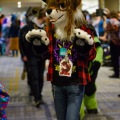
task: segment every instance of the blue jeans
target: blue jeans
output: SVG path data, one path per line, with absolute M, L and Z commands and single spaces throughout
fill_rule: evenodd
M 84 91 L 85 87 L 80 85 L 75 85 L 63 86 L 59 86 L 53 85 L 53 92 L 55 107 L 57 118 L 57 120 L 79 120 L 79 114 L 82 101 L 84 95 Z

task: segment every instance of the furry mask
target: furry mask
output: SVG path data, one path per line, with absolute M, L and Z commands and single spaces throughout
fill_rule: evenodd
M 81 11 L 81 0 L 48 0 L 47 5 L 48 3 L 48 9 L 46 11 L 46 15 L 50 22 L 55 25 L 56 29 L 56 33 L 59 38 L 64 39 L 68 39 L 72 37 L 73 35 L 73 31 L 74 27 L 79 27 L 86 23 L 85 19 Z

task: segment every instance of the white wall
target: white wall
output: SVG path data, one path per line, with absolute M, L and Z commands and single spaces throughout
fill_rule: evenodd
M 32 1 L 32 2 L 34 1 L 34 3 L 34 4 L 32 3 L 32 5 L 33 5 L 37 5 L 35 4 L 37 1 L 38 3 L 38 0 L 30 0 L 27 1 L 27 0 L 25 2 L 28 2 L 28 7 L 27 8 L 18 8 L 12 7 L 10 8 L 11 5 L 13 5 L 12 3 L 9 7 L 7 4 L 7 8 L 6 6 L 5 8 L 6 4 L 3 4 L 4 3 L 9 0 L 0 0 L 0 3 L 2 3 L 2 5 L 3 6 L 0 5 L 1 8 L 2 6 L 3 10 L 4 14 L 10 14 L 14 12 L 20 12 L 24 11 L 30 6 L 31 2 Z M 82 8 L 83 10 L 87 10 L 91 13 L 95 12 L 98 7 L 98 0 L 82 0 L 82 5 L 83 3 Z M 22 4 L 26 7 L 26 4 L 24 3 Z M 11 1 L 15 1 L 17 0 L 13 0 Z M 40 1 L 42 0 L 39 0 L 39 3 Z M 41 4 L 37 4 L 38 5 L 39 5 Z M 23 1 L 25 0 L 21 0 Z
M 13 13 L 14 14 L 18 14 L 27 10 L 29 8 L 14 8 L 2 7 L 2 13 L 6 15 L 8 15 Z
M 97 8 L 98 10 L 99 4 L 98 0 L 82 0 L 82 9 L 85 10 L 86 10 L 90 13 L 92 13 L 96 11 Z
M 119 2 L 120 0 L 105 0 L 105 6 L 111 11 L 119 11 L 120 10 L 120 6 Z

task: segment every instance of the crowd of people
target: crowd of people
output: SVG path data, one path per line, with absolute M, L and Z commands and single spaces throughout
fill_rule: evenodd
M 1 55 L 12 56 L 18 56 L 19 44 L 18 35 L 19 37 L 20 25 L 20 21 L 17 17 L 16 15 L 12 14 L 8 16 L 6 16 L 2 14 L 0 17 L 0 53 Z
M 38 9 L 30 7 L 26 13 L 26 24 L 25 26 L 21 28 L 20 25 L 21 25 L 20 21 L 14 14 L 10 15 L 8 19 L 3 15 L 0 16 L 0 54 L 2 55 L 13 56 L 18 56 L 19 49 L 20 51 L 22 60 L 24 64 L 24 69 L 26 69 L 27 74 L 27 78 L 29 89 L 30 87 L 29 95 L 32 95 L 34 98 L 35 105 L 38 109 L 42 103 L 43 105 L 44 103 L 42 95 L 43 84 L 44 84 L 43 76 L 45 68 L 45 60 L 50 58 L 49 57 L 48 52 L 48 44 L 46 44 L 47 39 L 46 37 L 44 42 L 44 36 L 40 36 L 45 33 L 44 32 L 41 30 L 46 30 L 46 12 L 45 8 Z M 95 98 L 96 87 L 95 82 L 100 66 L 105 62 L 106 52 L 111 56 L 111 64 L 113 68 L 114 74 L 108 77 L 113 78 L 119 78 L 119 70 L 120 58 L 119 60 L 120 52 L 120 13 L 115 11 L 111 11 L 111 12 L 106 8 L 102 9 L 97 9 L 95 14 L 90 15 L 88 11 L 83 11 L 83 13 L 86 19 L 88 25 L 92 24 L 95 27 L 89 26 L 94 31 L 94 35 L 95 45 L 98 54 L 95 59 L 91 64 L 89 70 L 90 68 L 90 76 L 93 81 L 90 85 L 89 83 L 86 88 L 85 88 L 81 86 L 81 96 L 83 96 L 84 91 L 87 98 L 87 99 L 92 98 L 90 97 Z M 61 104 L 58 103 L 62 101 L 58 100 L 58 98 L 61 98 L 65 103 L 65 99 L 62 99 L 62 96 L 57 95 L 57 91 L 62 93 L 64 89 L 59 87 L 60 86 L 65 85 L 65 86 L 78 83 L 78 78 L 74 77 L 77 76 L 77 72 L 69 73 L 67 74 L 60 72 L 58 76 L 58 73 L 57 68 L 53 69 L 55 67 L 48 69 L 48 71 L 52 69 L 53 70 L 50 74 L 53 74 L 54 70 L 54 76 L 52 83 L 53 95 L 55 101 L 55 105 L 58 119 L 59 118 L 64 117 L 63 115 L 58 112 L 62 112 L 57 108 L 61 108 L 62 111 Z M 60 56 L 65 56 L 65 58 L 58 62 L 62 62 L 60 68 L 64 64 L 68 65 L 68 67 L 73 65 L 69 62 L 71 62 L 68 58 L 68 56 L 62 55 Z M 95 106 L 92 110 L 88 109 L 89 114 L 90 113 L 98 113 L 97 106 L 97 101 L 94 99 Z M 32 35 L 33 29 L 37 32 L 43 32 L 41 35 L 34 36 L 34 34 Z M 60 54 L 65 54 L 63 53 L 67 50 L 62 48 L 59 50 L 63 51 Z M 77 88 L 72 88 L 67 91 L 66 92 L 66 94 L 70 92 L 69 90 L 75 89 Z M 82 100 L 83 99 L 77 99 L 79 100 L 79 104 L 81 104 Z M 47 14 L 50 14 L 50 8 L 49 11 L 47 9 Z M 28 32 L 30 36 L 25 37 Z M 58 55 L 59 53 L 58 53 L 54 51 L 54 54 Z M 76 79 L 75 81 L 72 81 L 72 77 Z M 54 49 L 58 50 L 59 45 Z M 69 80 L 65 83 L 64 81 L 65 79 Z M 68 44 L 65 41 L 64 46 Z M 52 59 L 54 63 L 56 61 L 51 58 L 50 59 L 51 60 Z M 64 90 L 68 90 L 67 86 Z M 70 73 L 74 75 L 71 77 Z M 42 42 L 40 42 L 40 39 L 42 39 Z M 59 40 L 57 42 L 61 44 Z M 108 45 L 105 48 L 104 45 Z M 57 77 L 58 80 L 54 79 Z M 28 31 L 32 31 L 32 32 L 31 33 Z M 102 54 L 102 50 L 103 48 L 103 52 Z M 86 57 L 83 59 L 87 59 Z M 84 99 L 86 99 L 85 96 Z M 76 43 L 77 45 L 77 40 Z M 74 63 L 76 66 L 75 62 Z M 63 82 L 58 82 L 61 81 Z
M 98 33 L 100 34 L 98 34 L 102 44 L 108 43 L 107 44 L 109 45 L 110 49 L 111 61 L 114 73 L 115 74 L 108 76 L 111 78 L 119 78 L 119 63 L 120 59 L 119 58 L 120 54 L 119 50 L 120 52 L 120 25 L 119 16 L 119 12 L 113 11 L 109 12 L 109 11 L 110 10 L 106 9 L 102 12 L 104 12 L 103 18 L 100 18 L 100 21 L 98 25 L 98 31 L 99 29 Z M 101 23 L 103 27 L 99 27 L 101 26 Z
M 93 25 L 96 30 L 98 36 L 101 42 L 101 44 L 103 48 L 104 52 L 103 59 L 103 65 L 106 61 L 106 58 L 109 58 L 111 60 L 111 64 L 108 64 L 113 67 L 114 74 L 109 76 L 111 78 L 119 78 L 119 73 L 120 75 L 119 68 L 120 60 L 119 58 L 120 54 L 119 50 L 120 52 L 120 13 L 116 11 L 110 11 L 106 8 L 103 9 L 97 9 L 95 14 L 91 15 L 87 14 L 89 13 L 85 11 L 85 13 L 89 16 L 86 18 L 90 18 L 87 20 Z

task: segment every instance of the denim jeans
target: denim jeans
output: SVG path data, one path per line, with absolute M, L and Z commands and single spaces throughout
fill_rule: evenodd
M 53 85 L 53 92 L 55 107 L 57 118 L 57 120 L 79 120 L 79 114 L 82 101 L 84 95 L 84 91 L 85 87 L 81 85 L 75 85 L 63 86 L 59 86 Z

